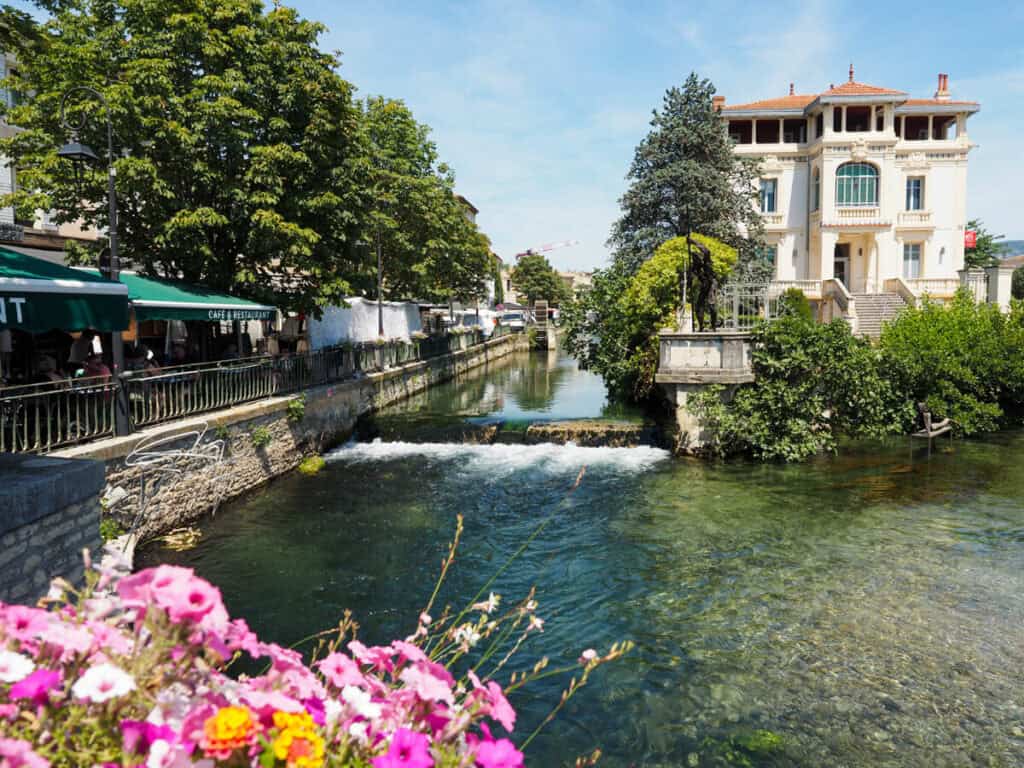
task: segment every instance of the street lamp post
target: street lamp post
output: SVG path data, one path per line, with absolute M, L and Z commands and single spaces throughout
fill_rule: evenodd
M 67 119 L 66 110 L 68 98 L 73 94 L 84 92 L 100 101 L 104 108 L 107 126 L 108 195 L 109 218 L 108 233 L 110 258 L 107 276 L 114 281 L 119 281 L 118 224 L 118 214 L 115 181 L 116 173 L 113 140 L 113 128 L 109 103 L 100 91 L 88 86 L 78 86 L 68 90 L 62 97 L 60 109 L 60 119 L 62 127 L 70 132 L 72 141 L 58 149 L 57 156 L 72 161 L 76 180 L 83 165 L 99 162 L 99 158 L 89 146 L 78 141 L 78 133 L 85 125 L 85 115 L 76 125 Z M 117 387 L 115 399 L 115 430 L 118 435 L 129 434 L 129 423 L 125 387 Z M 124 358 L 123 341 L 120 330 L 111 333 L 111 350 L 114 378 L 119 381 L 124 371 Z

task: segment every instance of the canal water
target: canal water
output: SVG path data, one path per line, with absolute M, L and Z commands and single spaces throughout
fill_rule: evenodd
M 552 518 L 544 532 L 504 574 L 495 589 L 510 599 L 536 586 L 544 628 L 520 655 L 524 666 L 544 655 L 570 662 L 584 649 L 631 638 L 637 647 L 627 659 L 603 669 L 528 751 L 529 765 L 571 765 L 575 756 L 600 746 L 607 766 L 1013 766 L 1024 762 L 1024 434 L 1006 433 L 985 441 L 942 444 L 931 454 L 904 441 L 846 446 L 841 455 L 791 467 L 740 462 L 714 465 L 672 458 L 654 447 L 624 449 L 383 441 L 348 445 L 333 453 L 317 477 L 290 476 L 223 510 L 205 524 L 200 545 L 184 553 L 149 548 L 141 565 L 162 561 L 189 565 L 220 586 L 232 614 L 245 616 L 261 635 L 286 644 L 332 624 L 346 607 L 354 610 L 364 641 L 381 642 L 409 634 L 430 591 L 457 514 L 465 515 L 464 546 L 443 598 L 461 607 L 544 519 Z M 469 381 L 444 387 L 389 415 L 384 420 L 587 417 L 632 416 L 608 407 L 599 381 L 562 357 L 512 359 Z M 556 700 L 561 689 L 552 683 L 513 699 L 521 714 L 515 733 L 528 733 Z M 566 495 L 583 466 L 587 473 L 576 492 Z

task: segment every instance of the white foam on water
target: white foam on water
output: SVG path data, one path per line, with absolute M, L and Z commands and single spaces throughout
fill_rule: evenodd
M 490 477 L 507 475 L 525 469 L 538 469 L 551 474 L 577 473 L 582 467 L 608 469 L 631 474 L 644 472 L 670 457 L 669 451 L 648 446 L 630 447 L 581 447 L 574 444 L 485 444 L 383 442 L 379 438 L 369 443 L 350 443 L 329 453 L 325 458 L 329 461 L 356 463 L 386 462 L 410 458 L 425 458 L 432 461 L 459 463 L 468 472 L 487 473 Z

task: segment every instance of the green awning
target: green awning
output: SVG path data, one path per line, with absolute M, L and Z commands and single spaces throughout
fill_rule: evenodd
M 0 329 L 16 329 L 36 334 L 54 329 L 74 331 L 90 328 L 100 331 L 120 331 L 128 328 L 128 292 L 125 286 L 92 273 L 84 272 L 0 247 Z
M 269 320 L 275 318 L 276 308 L 176 280 L 144 276 L 131 272 L 121 272 L 118 278 L 127 286 L 129 299 L 137 321 L 154 320 L 206 320 L 210 321 Z

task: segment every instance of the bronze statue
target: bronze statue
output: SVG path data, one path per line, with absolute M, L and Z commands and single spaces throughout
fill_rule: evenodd
M 699 331 L 705 331 L 705 314 L 710 315 L 711 331 L 718 328 L 717 296 L 718 282 L 709 248 L 703 244 L 687 236 L 687 242 L 690 259 L 689 276 L 696 288 L 696 295 L 694 301 L 694 309 Z

